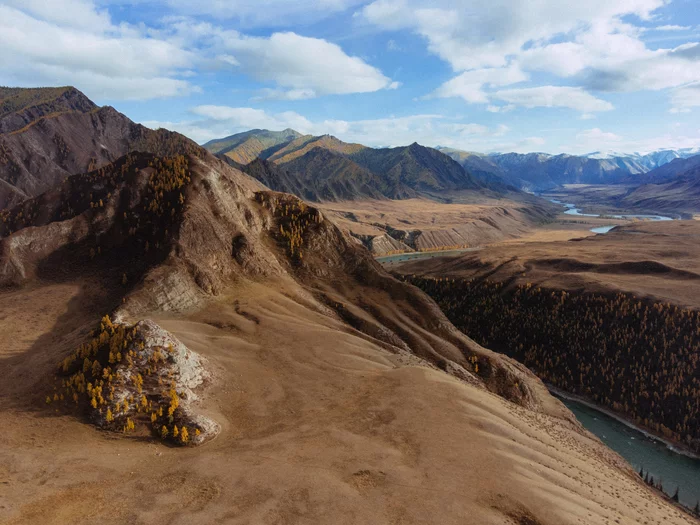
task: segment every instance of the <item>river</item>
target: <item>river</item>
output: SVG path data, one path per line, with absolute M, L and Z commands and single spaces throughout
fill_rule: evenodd
M 422 259 L 452 255 L 481 250 L 481 247 L 473 247 L 469 248 L 454 249 L 441 251 L 415 252 L 411 252 L 377 257 L 375 259 L 382 264 L 402 262 L 418 259 Z
M 637 472 L 642 468 L 657 480 L 661 479 L 666 493 L 671 494 L 679 487 L 679 501 L 692 509 L 700 498 L 700 460 L 676 452 L 660 441 L 656 440 L 608 415 L 580 402 L 559 397 L 563 403 L 570 409 L 585 428 L 628 461 Z
M 553 203 L 564 206 L 568 209 L 564 213 L 567 215 L 597 218 L 605 218 L 630 220 L 670 221 L 674 218 L 658 215 L 630 214 L 604 214 L 606 215 L 584 213 L 573 204 L 563 202 L 556 199 L 548 199 Z M 615 224 L 609 226 L 605 226 L 593 228 L 590 231 L 597 234 L 605 234 L 615 228 Z

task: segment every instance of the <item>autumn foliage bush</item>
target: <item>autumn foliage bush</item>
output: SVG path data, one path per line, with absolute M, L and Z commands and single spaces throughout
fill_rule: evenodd
M 145 348 L 137 325 L 132 326 L 112 322 L 109 316 L 104 316 L 89 342 L 82 344 L 59 364 L 54 392 L 46 396 L 46 403 L 82 413 L 99 426 L 106 429 L 128 433 L 147 428 L 154 436 L 179 445 L 185 445 L 191 443 L 190 432 L 199 435 L 200 429 L 191 423 L 182 411 L 172 372 L 167 366 L 173 351 L 172 347 L 158 348 Z

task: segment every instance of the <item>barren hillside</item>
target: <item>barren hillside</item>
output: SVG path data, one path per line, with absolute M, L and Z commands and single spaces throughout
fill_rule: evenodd
M 481 347 L 456 330 L 424 293 L 387 275 L 365 249 L 350 241 L 318 210 L 289 195 L 273 192 L 200 150 L 171 157 L 136 153 L 100 170 L 74 177 L 57 189 L 4 214 L 0 245 L 0 365 L 6 380 L 0 384 L 0 424 L 4 430 L 0 452 L 0 519 L 7 523 L 431 523 L 553 524 L 572 523 L 690 523 L 689 518 L 650 492 L 622 460 L 583 430 L 524 366 Z M 215 423 L 210 439 L 198 447 L 182 437 L 184 410 L 188 429 L 206 432 L 201 417 Z M 110 343 L 123 327 L 142 327 L 133 340 L 125 334 L 124 347 Z M 86 361 L 67 361 L 77 348 Z M 146 400 L 128 398 L 137 389 Z M 157 413 L 169 404 L 172 416 Z M 108 408 L 116 422 L 103 417 Z
M 131 151 L 149 151 L 165 155 L 171 154 L 190 142 L 181 135 L 163 130 L 154 131 L 133 122 L 110 106 L 98 107 L 76 88 L 0 88 L 0 209 L 14 205 L 27 198 L 34 197 L 50 189 L 68 176 L 92 170 L 110 163 Z

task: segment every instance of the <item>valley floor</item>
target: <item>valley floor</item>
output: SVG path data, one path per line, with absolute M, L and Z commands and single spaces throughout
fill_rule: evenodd
M 220 436 L 199 448 L 171 448 L 145 435 L 128 437 L 101 432 L 71 416 L 56 414 L 41 405 L 44 385 L 29 378 L 50 378 L 56 361 L 84 335 L 102 309 L 100 283 L 40 284 L 30 291 L 0 293 L 0 428 L 0 522 L 7 524 L 61 523 L 236 524 L 348 523 L 397 524 L 420 523 L 461 524 L 680 524 L 694 521 L 653 494 L 618 456 L 581 429 L 559 402 L 550 397 L 539 412 L 523 409 L 479 387 L 460 381 L 410 355 L 392 353 L 346 326 L 291 282 L 243 284 L 195 315 L 159 315 L 156 320 L 193 350 L 208 358 L 215 377 L 201 399 L 201 411 L 223 425 Z
M 625 292 L 641 297 L 696 309 L 700 307 L 697 285 L 700 280 L 700 225 L 697 221 L 675 221 L 659 222 L 639 221 L 626 224 L 603 235 L 579 234 L 567 241 L 558 239 L 559 235 L 554 229 L 538 230 L 527 243 L 527 238 L 495 245 L 459 256 L 392 265 L 390 269 L 402 273 L 457 278 L 488 278 L 495 281 L 511 281 L 518 284 L 532 283 L 545 288 L 572 291 L 581 290 L 606 293 Z
M 326 203 L 319 206 L 341 228 L 364 240 L 375 255 L 383 255 L 390 252 L 420 250 L 432 250 L 450 247 L 477 246 L 525 236 L 553 220 L 557 213 L 557 208 L 544 200 L 525 198 L 524 202 L 505 198 L 497 199 L 476 199 L 471 194 L 455 194 L 453 202 L 448 203 L 422 198 L 399 200 L 363 200 Z

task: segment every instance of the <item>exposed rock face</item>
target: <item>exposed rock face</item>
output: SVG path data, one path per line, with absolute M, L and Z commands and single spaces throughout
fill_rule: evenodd
M 131 151 L 148 151 L 164 155 L 172 154 L 189 141 L 180 135 L 162 130 L 154 131 L 135 123 L 111 107 L 99 107 L 74 88 L 20 89 L 22 88 L 0 89 L 0 209 L 13 206 L 25 199 L 39 195 L 59 183 L 68 176 L 89 171 L 107 165 Z
M 151 320 L 140 321 L 133 325 L 111 321 L 108 315 L 100 322 L 99 334 L 61 362 L 59 373 L 62 377 L 60 386 L 56 384 L 53 398 L 47 398 L 47 403 L 71 400 L 100 428 L 128 432 L 150 428 L 151 433 L 179 445 L 199 444 L 216 436 L 220 428 L 215 421 L 194 412 L 193 406 L 199 397 L 194 393 L 210 378 L 204 358 L 190 350 L 178 340 Z

